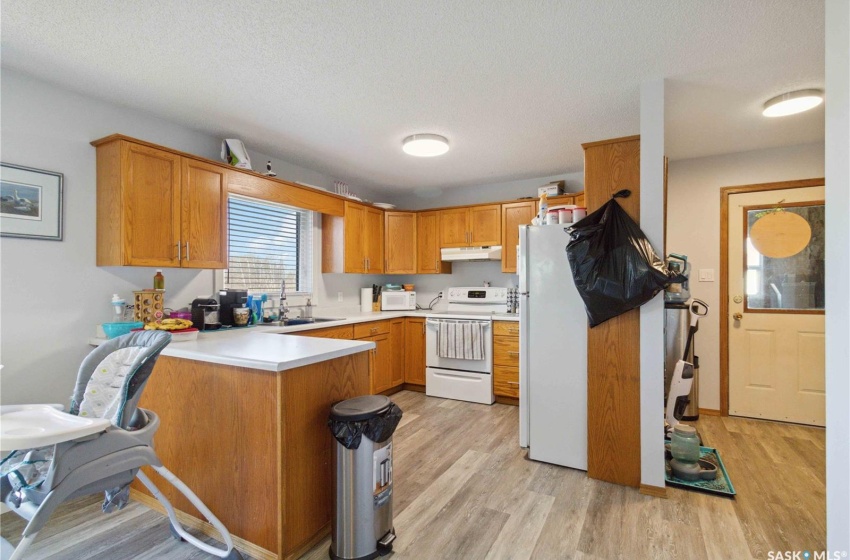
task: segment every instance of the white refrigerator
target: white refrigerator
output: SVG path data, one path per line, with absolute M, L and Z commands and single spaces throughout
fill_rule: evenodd
M 584 304 L 575 286 L 566 253 L 569 237 L 563 225 L 521 226 L 518 264 L 520 307 L 520 446 L 529 448 L 530 459 L 583 470 L 587 469 L 587 320 Z

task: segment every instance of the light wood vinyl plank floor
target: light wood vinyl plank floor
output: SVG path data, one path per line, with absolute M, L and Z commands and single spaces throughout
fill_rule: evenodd
M 731 417 L 703 417 L 697 424 L 707 444 L 719 449 L 739 496 L 735 500 L 669 488 L 668 499 L 652 498 L 626 488 L 587 478 L 584 472 L 531 461 L 518 446 L 518 408 L 504 405 L 489 406 L 432 398 L 415 392 L 401 392 L 392 397 L 406 414 L 394 437 L 395 525 L 398 537 L 392 559 L 537 560 L 636 558 L 669 559 L 764 559 L 771 550 L 821 550 L 825 548 L 824 430 L 816 428 Z M 29 559 L 183 559 L 211 558 L 190 545 L 172 540 L 165 517 L 135 502 L 122 511 L 108 516 L 100 513 L 100 496 L 79 499 L 60 508 L 30 550 Z M 9 512 L 0 518 L 1 535 L 16 544 L 24 523 Z M 305 560 L 325 560 L 330 542 L 327 538 L 301 558 Z

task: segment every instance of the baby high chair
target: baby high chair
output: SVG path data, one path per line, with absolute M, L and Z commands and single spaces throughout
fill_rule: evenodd
M 74 498 L 99 492 L 105 492 L 104 512 L 122 508 L 129 500 L 129 485 L 136 476 L 163 505 L 169 517 L 172 535 L 216 556 L 230 560 L 241 559 L 226 528 L 192 491 L 160 462 L 152 446 L 152 438 L 160 424 L 156 413 L 137 407 L 142 391 L 160 353 L 170 342 L 171 334 L 161 331 L 141 331 L 112 339 L 90 353 L 80 367 L 71 403 L 70 414 L 62 412 L 62 405 L 20 405 L 0 406 L 0 449 L 17 450 L 6 454 L 0 465 L 0 497 L 13 511 L 29 521 L 16 548 L 3 539 L 3 559 L 19 560 L 52 513 L 61 503 Z M 169 501 L 139 468 L 150 466 L 183 494 L 222 535 L 226 549 L 213 547 L 192 536 L 181 526 Z

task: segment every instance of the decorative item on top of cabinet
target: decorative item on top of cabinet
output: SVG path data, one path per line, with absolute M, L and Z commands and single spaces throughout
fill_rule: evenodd
M 168 151 L 118 138 L 110 138 L 94 142 L 97 151 L 97 265 L 203 268 L 225 268 L 227 264 L 226 229 L 227 196 L 226 189 L 226 168 L 184 157 Z
M 373 207 L 346 201 L 344 205 L 344 217 L 323 215 L 322 226 L 322 273 L 384 273 L 384 220 L 382 211 Z
M 384 213 L 385 235 L 384 245 L 386 254 L 385 263 L 385 274 L 416 274 L 417 270 L 417 215 L 413 212 L 402 212 L 388 211 Z
M 530 224 L 537 212 L 535 200 L 526 201 L 501 205 L 502 233 L 502 273 L 517 273 L 517 246 L 519 242 L 519 226 Z
M 440 212 L 436 211 L 417 212 L 417 273 L 422 274 L 449 274 L 453 270 L 450 262 L 441 261 L 440 240 Z
M 519 323 L 514 321 L 493 321 L 493 374 L 494 392 L 498 401 L 504 404 L 518 404 L 519 392 Z
M 425 388 L 426 352 L 425 347 L 425 317 L 408 317 L 405 319 L 404 378 L 405 388 L 424 392 Z
M 501 204 L 496 204 L 446 209 L 440 211 L 440 247 L 445 248 L 479 246 L 493 246 L 501 244 Z

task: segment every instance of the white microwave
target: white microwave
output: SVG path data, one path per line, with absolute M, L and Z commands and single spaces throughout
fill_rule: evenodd
M 383 311 L 394 310 L 416 310 L 416 292 L 412 291 L 383 291 L 381 294 L 381 308 Z

